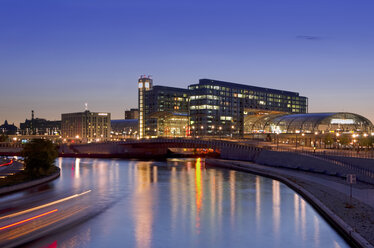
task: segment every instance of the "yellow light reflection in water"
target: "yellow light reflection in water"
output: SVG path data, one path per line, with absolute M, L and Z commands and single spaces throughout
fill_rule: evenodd
M 177 215 L 179 207 L 178 192 L 181 189 L 179 189 L 176 167 L 172 167 L 171 170 L 170 184 L 171 184 L 170 190 L 171 198 L 171 213 L 172 225 L 172 229 L 171 227 L 172 232 L 177 231 L 176 229 L 177 219 L 178 215 Z
M 260 177 L 258 176 L 256 176 L 256 209 L 256 219 L 257 227 L 260 228 L 261 222 L 261 186 Z
M 235 211 L 235 207 L 236 197 L 235 193 L 236 187 L 235 183 L 236 181 L 235 174 L 236 172 L 232 170 L 233 171 L 230 171 L 229 181 L 230 183 L 230 212 L 232 217 L 231 220 L 234 221 L 234 218 L 233 218 Z
M 195 173 L 195 180 L 196 194 L 195 199 L 196 197 L 196 206 L 197 210 L 196 215 L 196 227 L 198 230 L 199 232 L 200 224 L 200 213 L 202 205 L 202 193 L 203 195 L 202 188 L 202 184 L 201 165 L 201 158 L 199 158 L 196 160 Z
M 300 213 L 299 198 L 299 197 L 295 192 L 294 197 L 294 219 L 295 231 L 297 235 L 299 232 L 299 222 L 300 224 L 299 219 Z
M 80 176 L 80 158 L 76 158 L 75 161 L 75 168 L 74 170 L 75 174 L 75 178 L 79 178 Z
M 153 166 L 153 182 L 156 183 L 158 182 L 158 167 L 157 166 Z
M 274 232 L 276 235 L 277 236 L 279 235 L 280 221 L 280 183 L 277 181 L 273 180 L 273 184 L 272 188 L 273 192 L 273 207 L 274 225 Z
M 141 248 L 147 248 L 151 246 L 152 231 L 153 219 L 153 201 L 154 197 L 151 188 L 151 184 L 152 172 L 150 164 L 145 162 L 143 163 L 139 163 L 135 170 L 137 189 L 136 188 L 133 204 L 133 213 L 134 215 L 135 227 L 136 247 Z

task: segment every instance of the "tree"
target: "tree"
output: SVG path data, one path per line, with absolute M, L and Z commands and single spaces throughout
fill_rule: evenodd
M 331 145 L 334 141 L 333 135 L 330 133 L 328 133 L 324 135 L 323 139 L 325 146 L 326 149 L 326 145 L 332 146 Z
M 0 142 L 6 142 L 10 139 L 9 138 L 7 135 L 3 134 L 1 135 L 0 136 Z
M 22 155 L 24 157 L 25 165 L 25 172 L 30 176 L 35 177 L 39 177 L 47 175 L 51 173 L 55 168 L 54 164 L 55 160 L 58 156 L 57 148 L 51 141 L 42 139 L 35 139 L 30 142 L 26 144 L 23 150 Z
M 342 134 L 339 139 L 340 143 L 342 146 L 346 146 L 350 144 L 351 142 L 351 136 L 348 134 Z
M 366 136 L 368 137 L 363 137 L 359 138 L 359 145 L 362 146 L 366 147 L 370 147 L 372 146 L 374 141 L 374 137 L 370 136 Z

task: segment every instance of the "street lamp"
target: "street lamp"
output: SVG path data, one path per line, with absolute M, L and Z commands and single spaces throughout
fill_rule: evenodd
M 277 151 L 279 148 L 279 132 L 276 133 L 277 141 Z
M 296 151 L 298 147 L 298 141 L 297 143 L 298 139 L 298 133 L 301 131 L 297 130 L 295 132 L 296 141 L 295 139 L 295 147 Z

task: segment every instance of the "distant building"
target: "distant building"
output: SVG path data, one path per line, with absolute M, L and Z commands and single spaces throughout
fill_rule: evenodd
M 84 142 L 95 142 L 106 141 L 110 139 L 111 125 L 111 117 L 110 113 L 104 113 L 102 112 L 98 113 L 87 111 L 82 112 L 61 114 L 61 126 L 62 138 L 67 141 L 72 140 L 78 140 Z
M 124 119 L 122 120 L 111 120 L 111 133 L 113 138 L 117 139 L 136 138 L 137 138 L 138 132 L 138 127 L 139 123 L 137 119 Z
M 142 76 L 138 81 L 139 95 L 139 138 L 152 137 L 183 137 L 188 135 L 188 103 L 189 91 L 186 89 L 162 86 L 153 86 L 153 80 L 149 77 Z
M 50 121 L 45 119 L 38 118 L 31 120 L 26 119 L 24 123 L 20 123 L 20 134 L 25 135 L 60 135 L 61 131 L 61 121 Z
M 16 134 L 18 129 L 14 124 L 15 123 L 11 124 L 8 124 L 7 120 L 5 120 L 4 124 L 0 126 L 0 135 L 4 134 L 5 135 L 12 135 Z
M 133 119 L 139 119 L 139 109 L 131 108 L 130 110 L 126 110 L 125 113 L 125 118 L 126 120 Z
M 50 121 L 45 119 L 39 118 L 34 118 L 34 111 L 32 110 L 31 118 L 30 120 L 26 119 L 24 123 L 20 123 L 20 128 L 19 133 L 22 135 L 60 135 L 61 133 L 61 121 Z

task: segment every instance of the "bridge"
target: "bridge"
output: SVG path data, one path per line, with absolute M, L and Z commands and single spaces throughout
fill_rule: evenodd
M 175 138 L 171 139 L 167 138 L 159 138 L 155 139 L 130 140 L 123 142 L 89 143 L 91 144 L 80 144 L 62 145 L 59 150 L 59 153 L 64 156 L 100 157 L 129 157 L 133 158 L 158 157 L 166 156 L 170 148 L 182 148 L 205 149 L 212 149 L 221 155 L 219 156 L 224 159 L 236 159 L 253 161 L 255 157 L 263 148 L 250 144 L 224 140 L 203 139 L 181 138 Z

